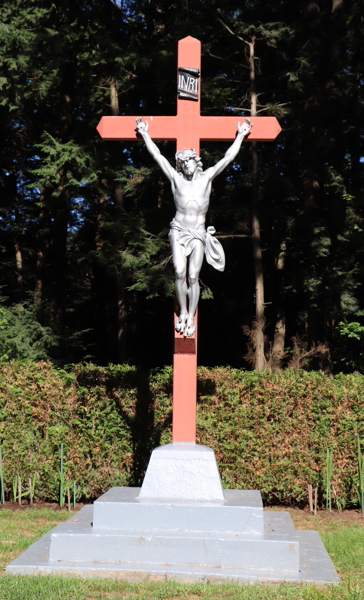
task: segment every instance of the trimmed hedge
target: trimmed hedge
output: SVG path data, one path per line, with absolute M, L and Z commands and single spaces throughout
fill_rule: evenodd
M 65 444 L 65 479 L 77 481 L 78 499 L 94 499 L 110 487 L 117 485 L 140 485 L 152 448 L 171 441 L 171 411 L 172 369 L 168 367 L 150 372 L 126 365 L 103 368 L 91 364 L 70 366 L 67 370 L 60 370 L 45 362 L 29 363 L 15 361 L 1 364 L 0 387 L 0 444 L 4 457 L 6 493 L 10 498 L 12 478 L 18 474 L 24 483 L 36 473 L 35 496 L 40 500 L 57 500 L 59 493 L 59 446 Z M 201 368 L 198 373 L 197 442 L 215 449 L 224 486 L 234 488 L 259 488 L 266 503 L 306 504 L 308 483 L 319 487 L 320 503 L 324 500 L 326 448 L 333 448 L 333 475 L 334 493 L 342 506 L 358 505 L 358 470 L 356 452 L 356 432 L 364 439 L 364 376 L 359 374 L 341 375 L 331 379 L 323 373 L 287 370 L 283 372 L 250 372 L 227 368 Z

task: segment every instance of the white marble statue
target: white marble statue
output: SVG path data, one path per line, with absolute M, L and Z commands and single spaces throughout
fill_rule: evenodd
M 227 166 L 237 156 L 242 142 L 252 129 L 252 125 L 250 119 L 245 119 L 243 124 L 237 123 L 237 133 L 236 138 L 224 156 L 215 166 L 203 171 L 201 160 L 193 149 L 185 149 L 176 153 L 176 169 L 173 168 L 152 140 L 148 133 L 148 123 L 139 117 L 136 121 L 136 129 L 143 138 L 148 150 L 163 172 L 170 181 L 176 208 L 176 214 L 170 225 L 170 237 L 175 275 L 176 294 L 180 309 L 180 314 L 176 329 L 184 333 L 186 337 L 193 335 L 195 329 L 193 320 L 198 304 L 200 292 L 199 275 L 204 255 L 208 263 L 223 272 L 225 265 L 225 257 L 223 249 L 219 241 L 212 236 L 215 232 L 214 227 L 205 227 L 206 214 L 209 206 L 212 183 L 213 179 L 223 171 Z

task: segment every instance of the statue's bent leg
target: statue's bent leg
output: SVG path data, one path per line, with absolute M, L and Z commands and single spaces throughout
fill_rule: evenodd
M 176 326 L 176 331 L 184 331 L 185 325 L 187 318 L 187 298 L 188 294 L 186 278 L 187 264 L 187 258 L 185 255 L 185 248 L 178 243 L 178 236 L 179 232 L 172 230 L 169 235 L 172 249 L 172 256 L 175 273 L 175 288 L 178 304 L 179 304 L 180 312 L 179 320 Z
M 189 263 L 188 281 L 189 283 L 189 308 L 187 320 L 187 326 L 185 335 L 189 336 L 193 335 L 195 328 L 193 321 L 193 318 L 196 312 L 200 294 L 199 275 L 203 261 L 204 255 L 204 245 L 201 241 L 197 240 L 194 249 L 190 256 Z

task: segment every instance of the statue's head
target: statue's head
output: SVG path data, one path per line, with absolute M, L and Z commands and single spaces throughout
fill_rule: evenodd
M 195 162 L 196 166 L 194 170 L 202 173 L 203 169 L 202 162 L 200 158 L 194 149 L 185 149 L 182 151 L 178 151 L 175 156 L 176 158 L 176 171 L 182 175 L 186 175 L 187 164 L 192 160 Z

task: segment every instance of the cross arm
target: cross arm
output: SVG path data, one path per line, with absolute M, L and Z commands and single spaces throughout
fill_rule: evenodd
M 141 138 L 136 129 L 136 120 L 140 115 L 135 116 L 108 116 L 102 117 L 97 127 L 97 131 L 104 140 L 134 141 Z M 177 117 L 172 116 L 162 117 L 148 117 L 143 117 L 148 123 L 149 129 L 149 133 L 152 139 L 177 140 L 177 132 L 176 124 Z
M 177 149 L 192 148 L 198 145 L 197 140 L 229 141 L 235 139 L 237 122 L 243 117 L 227 116 L 229 117 L 199 116 L 196 120 L 186 121 L 177 116 L 142 117 L 148 122 L 151 139 L 177 140 Z M 106 140 L 134 141 L 141 138 L 137 135 L 136 120 L 140 115 L 135 116 L 106 116 L 101 119 L 97 129 L 101 137 Z M 275 139 L 281 131 L 281 127 L 275 117 L 251 117 L 253 127 L 248 139 L 250 141 L 270 141 Z M 181 148 L 178 143 L 178 139 L 185 140 Z
M 200 120 L 199 128 L 200 140 L 226 141 L 234 139 L 236 136 L 238 121 L 242 122 L 244 117 L 233 116 L 223 117 L 210 117 L 202 116 Z M 278 136 L 281 130 L 278 120 L 274 117 L 249 117 L 252 124 L 252 129 L 246 141 L 272 141 Z

